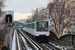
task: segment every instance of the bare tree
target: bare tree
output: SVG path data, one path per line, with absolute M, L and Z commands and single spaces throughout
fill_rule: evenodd
M 32 21 L 34 22 L 38 20 L 47 20 L 47 15 L 48 17 L 47 12 L 47 8 L 46 8 L 40 7 L 42 8 L 38 8 L 34 11 L 34 15 L 32 17 Z
M 1 10 L 6 6 L 4 4 L 5 0 L 0 0 L 0 17 L 2 15 L 2 11 Z
M 55 1 L 53 4 L 54 7 L 52 9 L 50 13 L 54 26 L 54 31 L 56 32 L 61 36 L 63 32 L 64 28 L 69 28 L 70 26 L 70 18 L 69 17 L 71 16 L 67 16 L 66 13 L 65 4 L 65 0 L 64 2 L 60 1 L 59 3 L 59 1 Z
M 32 22 L 31 19 L 32 21 L 32 17 L 30 16 L 29 16 L 28 15 L 26 23 Z
M 38 8 L 35 10 L 33 17 L 32 15 L 32 21 L 35 22 L 37 20 L 39 20 Z

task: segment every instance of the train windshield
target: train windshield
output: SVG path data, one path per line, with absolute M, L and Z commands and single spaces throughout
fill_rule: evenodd
M 46 21 L 41 21 L 37 22 L 37 31 L 48 31 L 48 22 Z

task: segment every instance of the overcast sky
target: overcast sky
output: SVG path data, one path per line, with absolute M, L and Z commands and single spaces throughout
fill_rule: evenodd
M 47 7 L 47 6 L 49 2 L 49 0 L 6 0 L 5 3 L 6 7 L 7 6 L 4 10 L 8 11 L 9 10 L 13 10 L 14 12 L 14 20 L 24 19 L 27 18 L 28 15 L 31 15 L 33 9 L 34 11 L 36 8 L 40 8 L 42 6 L 43 7 Z M 50 1 L 51 1 L 52 0 L 50 0 Z

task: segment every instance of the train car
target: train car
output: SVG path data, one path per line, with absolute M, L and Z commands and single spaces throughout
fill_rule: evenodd
M 49 33 L 48 27 L 49 27 L 48 21 L 37 21 L 35 22 L 24 24 L 24 27 L 23 30 L 29 33 L 26 33 L 33 39 L 38 42 L 47 42 L 48 41 Z

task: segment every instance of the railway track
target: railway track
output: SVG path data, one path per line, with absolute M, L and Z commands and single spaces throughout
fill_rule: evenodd
M 21 50 L 21 45 L 20 41 L 19 36 L 16 31 L 16 35 L 17 43 L 17 50 Z
M 60 48 L 56 47 L 49 43 L 41 43 L 39 44 L 46 48 L 46 50 L 63 50 Z
M 17 30 L 18 37 L 20 42 L 19 41 L 21 48 L 19 49 L 23 50 L 66 50 L 64 49 L 63 49 L 60 47 L 50 42 L 46 43 L 38 43 L 33 40 L 28 36 L 21 30 L 19 30 L 21 29 Z M 27 43 L 26 44 L 26 42 L 27 42 Z M 29 49 L 29 48 L 30 48 L 31 49 Z
M 44 47 L 44 50 L 64 50 L 66 49 L 61 46 L 59 48 L 59 45 L 55 45 L 54 43 L 49 42 L 47 43 L 39 43 L 40 47 L 41 45 L 43 49 Z M 22 30 L 20 31 L 24 32 L 24 34 L 26 33 Z
M 45 47 L 46 50 L 53 50 L 56 49 L 46 43 L 41 43 L 42 46 Z
M 19 32 L 20 38 L 24 39 L 22 38 L 26 39 L 26 40 L 28 43 L 28 45 L 29 43 L 32 49 L 33 50 L 45 50 L 34 41 L 29 37 L 20 30 L 17 30 L 18 34 Z M 24 43 L 24 42 L 23 41 L 23 43 Z
M 20 44 L 22 46 L 21 49 L 23 50 L 27 50 L 25 45 L 24 44 L 24 43 L 20 35 L 19 34 Z
M 28 45 L 26 41 L 22 35 L 20 34 L 19 33 L 19 37 L 22 48 L 22 50 L 31 50 L 33 49 L 29 46 Z

